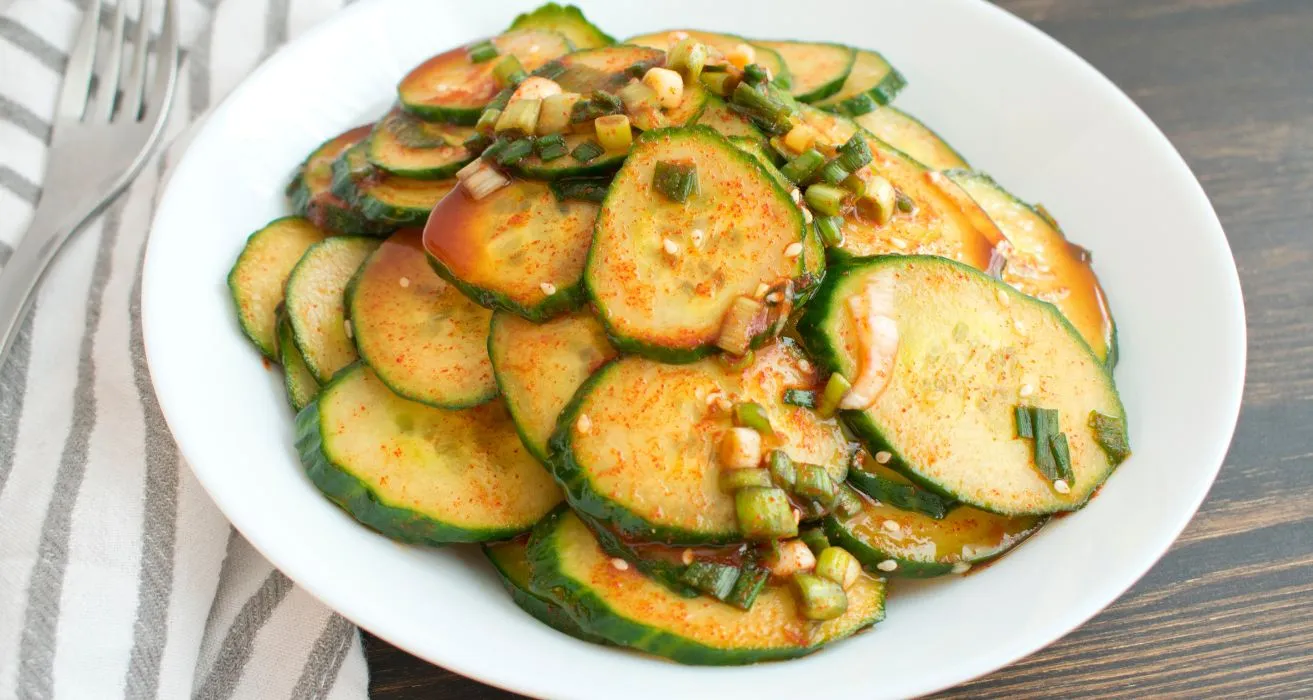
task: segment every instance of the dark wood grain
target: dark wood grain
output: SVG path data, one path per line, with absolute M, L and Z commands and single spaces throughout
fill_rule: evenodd
M 1202 182 L 1224 225 L 1239 266 L 1250 325 L 1248 378 L 1240 424 L 1220 477 L 1198 516 L 1166 557 L 1116 604 L 1053 646 L 996 673 L 946 693 L 941 697 L 1313 697 L 1313 0 L 1000 0 L 999 4 L 1045 30 L 1095 65 L 1135 99 L 1173 141 Z M 514 697 L 425 663 L 367 636 L 372 694 L 381 700 L 421 698 L 484 699 Z

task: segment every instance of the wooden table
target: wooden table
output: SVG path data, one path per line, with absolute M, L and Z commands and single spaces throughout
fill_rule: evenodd
M 1249 365 L 1243 412 L 1235 439 L 1220 476 L 1201 511 L 1167 556 L 1121 600 L 1065 639 L 1030 658 L 949 693 L 943 697 L 1112 695 L 1124 697 L 1292 697 L 1313 695 L 1313 0 L 1002 0 L 998 3 L 1054 36 L 1108 75 L 1150 115 L 1185 157 L 1210 196 L 1226 230 L 1240 270 L 1249 322 Z M 380 700 L 419 698 L 500 698 L 512 696 L 428 664 L 366 635 L 372 694 Z

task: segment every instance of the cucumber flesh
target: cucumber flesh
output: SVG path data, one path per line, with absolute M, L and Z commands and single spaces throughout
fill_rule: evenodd
M 507 185 L 477 201 L 461 187 L 436 205 L 424 230 L 424 246 L 436 271 L 476 302 L 488 308 L 508 310 L 534 321 L 543 321 L 578 307 L 584 300 L 582 276 L 598 210 L 596 203 L 574 200 L 559 202 L 546 183 L 520 180 Z
M 614 92 L 636 79 L 641 79 L 650 68 L 663 65 L 666 57 L 662 51 L 646 47 L 626 45 L 618 45 L 569 53 L 540 71 L 545 73 L 549 70 L 564 91 L 578 93 L 586 97 L 594 91 Z
M 384 235 L 396 227 L 388 222 L 371 222 L 349 201 L 332 192 L 333 164 L 343 152 L 366 139 L 373 127 L 365 125 L 350 130 L 328 140 L 315 149 L 303 163 L 287 189 L 293 211 L 327 232 L 349 235 Z
M 751 609 L 746 612 L 705 596 L 686 598 L 649 578 L 633 567 L 617 568 L 585 524 L 569 510 L 559 509 L 534 528 L 528 547 L 532 588 L 567 610 L 582 627 L 612 642 L 690 665 L 731 665 L 802 656 L 873 625 L 884 617 L 885 582 L 863 573 L 847 592 L 848 610 L 840 617 L 820 624 L 803 619 L 795 593 L 785 586 L 768 585 L 756 599 Z
M 685 86 L 681 103 L 673 108 L 661 110 L 644 110 L 630 115 L 633 125 L 640 130 L 648 131 L 659 128 L 674 127 L 695 123 L 707 104 L 710 94 L 698 83 Z
M 889 104 L 906 84 L 905 78 L 879 52 L 857 49 L 852 69 L 840 89 L 832 95 L 814 103 L 818 107 L 853 117 L 874 111 L 881 106 Z
M 914 117 L 891 106 L 886 106 L 855 117 L 853 121 L 880 139 L 932 170 L 945 170 L 969 167 L 965 159 L 936 133 Z
M 694 123 L 710 127 L 730 139 L 742 137 L 749 138 L 764 144 L 766 143 L 765 135 L 744 116 L 730 109 L 723 99 L 718 96 L 708 94 L 706 105 Z
M 400 542 L 430 544 L 489 541 L 512 537 L 528 530 L 562 499 L 558 486 L 518 442 L 503 404 L 498 401 L 459 411 L 434 408 L 403 399 L 390 391 L 367 367 L 357 364 L 339 374 L 297 418 L 297 449 L 310 478 L 324 494 L 364 524 Z
M 523 610 L 550 627 L 578 639 L 600 644 L 607 644 L 605 640 L 582 629 L 561 607 L 534 593 L 530 588 L 530 568 L 527 558 L 527 539 L 522 537 L 509 541 L 482 545 L 484 553 L 492 564 L 507 591 L 515 604 Z
M 790 78 L 790 92 L 795 98 L 804 102 L 815 102 L 835 94 L 841 89 L 852 70 L 856 59 L 856 53 L 852 48 L 837 44 L 788 41 L 757 41 L 753 42 L 754 46 L 772 50 L 779 54 L 788 67 Z
M 358 355 L 347 325 L 345 292 L 354 275 L 379 242 L 374 238 L 342 236 L 327 239 L 310 247 L 290 275 L 287 282 L 285 308 L 296 344 L 308 368 L 319 382 L 326 383 L 340 370 L 356 361 Z
M 487 344 L 499 388 L 526 448 L 545 464 L 548 458 L 548 443 L 561 412 L 588 377 L 618 354 L 608 341 L 600 323 L 587 311 L 573 313 L 539 324 L 504 311 L 493 313 Z
M 805 228 L 801 212 L 786 190 L 754 159 L 708 127 L 695 126 L 647 132 L 639 137 L 613 183 L 599 214 L 585 274 L 587 288 L 610 335 L 620 349 L 674 362 L 688 362 L 713 352 L 723 318 L 738 296 L 752 296 L 759 285 L 798 277 L 802 273 L 801 258 L 791 246 L 804 238 Z M 682 161 L 696 167 L 699 192 L 682 203 L 670 200 L 650 186 L 659 161 Z
M 361 358 L 389 388 L 405 398 L 443 408 L 467 408 L 490 400 L 498 393 L 485 347 L 491 312 L 467 299 L 459 290 L 439 277 L 428 264 L 419 229 L 403 229 L 382 243 L 366 260 L 350 286 L 347 302 L 355 343 Z
M 511 30 L 531 29 L 551 31 L 564 35 L 574 47 L 579 50 L 603 47 L 616 43 L 614 38 L 604 32 L 588 20 L 579 8 L 572 5 L 563 6 L 553 2 L 549 2 L 528 13 L 518 15 L 510 26 Z
M 680 39 L 682 35 L 716 50 L 723 54 L 727 54 L 740 44 L 752 44 L 749 40 L 736 35 L 689 29 L 675 29 L 636 36 L 625 40 L 626 44 L 652 47 L 664 51 L 669 51 Z M 779 53 L 772 49 L 753 45 L 757 64 L 770 71 L 776 84 L 787 87 L 791 79 L 788 66 Z
M 309 370 L 294 343 L 291 327 L 285 317 L 280 320 L 278 328 L 279 356 L 284 375 L 284 385 L 289 403 L 295 411 L 300 411 L 313 400 L 318 393 L 320 386 L 314 376 Z
M 789 388 L 817 386 L 821 375 L 792 342 L 782 341 L 756 351 L 751 362 L 738 369 L 719 359 L 705 359 L 689 365 L 672 365 L 632 356 L 618 359 L 593 374 L 562 413 L 550 443 L 551 469 L 566 489 L 571 505 L 627 539 L 681 545 L 724 544 L 742 541 L 736 515 L 734 497 L 720 489 L 720 465 L 715 456 L 721 439 L 733 427 L 732 412 L 718 405 L 718 396 L 729 403 L 754 402 L 761 406 L 775 433 L 768 446 L 783 450 L 796 462 L 824 465 L 833 481 L 844 481 L 851 449 L 835 419 L 822 419 L 814 411 L 782 403 L 783 392 Z
M 391 175 L 369 164 L 366 144 L 361 144 L 345 150 L 332 165 L 333 192 L 347 202 L 367 220 L 377 226 L 391 230 L 401 227 L 423 225 L 433 207 L 456 186 L 456 180 L 452 178 L 437 180 L 420 180 Z
M 873 405 L 861 411 L 843 411 L 844 420 L 872 452 L 886 451 L 892 456 L 887 464 L 923 487 L 977 508 L 1007 516 L 1040 515 L 1080 508 L 1116 467 L 1099 446 L 1087 420 L 1092 410 L 1124 421 L 1125 413 L 1111 377 L 1100 360 L 1054 306 L 1026 296 L 1007 285 L 953 261 L 927 256 L 885 256 L 847 261 L 833 269 L 797 322 L 798 331 L 815 358 L 850 380 L 858 376 L 859 337 L 847 304 L 854 295 L 871 293 L 872 288 L 891 290 L 888 315 L 898 327 L 898 344 L 887 384 Z M 1032 441 L 1016 437 L 1015 408 L 1020 404 L 1056 409 L 1068 443 L 1074 480 L 1062 494 L 1035 467 Z
M 250 236 L 230 271 L 227 280 L 230 293 L 236 307 L 239 324 L 244 334 L 264 356 L 276 361 L 278 357 L 278 309 L 283 303 L 287 279 L 296 265 L 311 246 L 325 239 L 326 233 L 305 219 L 298 217 L 284 217 L 271 222 Z
M 426 122 L 396 107 L 376 125 L 368 140 L 367 159 L 373 165 L 395 176 L 432 180 L 452 177 L 462 167 L 476 156 L 464 146 L 464 141 L 475 132 L 472 128 L 452 125 Z

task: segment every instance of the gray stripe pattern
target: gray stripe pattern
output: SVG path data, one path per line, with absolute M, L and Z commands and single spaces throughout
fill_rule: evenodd
M 331 614 L 323 631 L 317 639 L 301 675 L 291 694 L 291 700 L 321 700 L 327 696 L 336 681 L 341 666 L 357 633 L 354 627 L 344 618 L 337 614 Z
M 11 122 L 34 137 L 49 144 L 51 133 L 51 127 L 49 123 L 22 105 L 0 94 L 0 119 Z
M 21 416 L 24 404 L 35 314 L 29 314 L 23 323 L 12 345 L 8 358 L 0 368 L 0 495 L 4 490 L 7 480 L 14 466 L 14 457 Z
M 46 513 L 36 562 L 29 581 L 28 602 L 19 651 L 18 695 L 21 700 L 53 697 L 54 640 L 59 614 L 71 532 L 71 518 L 87 466 L 90 438 L 96 419 L 95 368 L 93 355 L 106 286 L 110 276 L 112 257 L 120 226 L 124 200 L 118 200 L 106 215 L 88 295 L 85 326 L 80 348 L 77 383 L 74 394 L 72 428 L 65 442 L 51 500 Z
M 4 187 L 29 204 L 35 206 L 40 196 L 40 187 L 5 165 L 0 165 L 0 187 Z
M 251 657 L 256 636 L 291 589 L 291 581 L 279 571 L 272 570 L 260 587 L 242 606 L 221 644 L 217 657 L 204 682 L 192 697 L 196 700 L 227 700 L 231 698 L 238 682 L 242 676 L 242 670 Z
M 0 37 L 6 40 L 15 46 L 24 50 L 53 71 L 62 74 L 67 60 L 65 53 L 22 25 L 6 17 L 0 16 Z

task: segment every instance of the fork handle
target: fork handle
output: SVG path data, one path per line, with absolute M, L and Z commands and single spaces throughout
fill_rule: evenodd
M 43 200 L 36 209 L 28 229 L 4 267 L 0 272 L 0 368 L 4 365 L 9 352 L 35 297 L 35 290 L 55 255 L 63 245 L 103 204 L 98 201 L 77 202 L 71 207 L 63 209 Z

